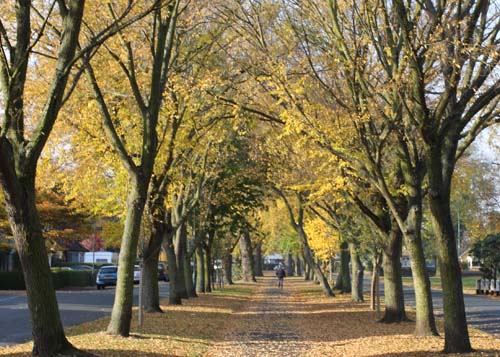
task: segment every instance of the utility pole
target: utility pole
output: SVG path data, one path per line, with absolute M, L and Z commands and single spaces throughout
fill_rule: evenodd
M 96 222 L 94 218 L 93 228 L 92 241 L 92 276 L 94 275 L 95 267 L 95 254 L 96 236 Z

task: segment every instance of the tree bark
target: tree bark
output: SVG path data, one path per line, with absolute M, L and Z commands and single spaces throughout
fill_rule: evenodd
M 254 269 L 255 275 L 260 277 L 263 276 L 262 252 L 262 241 L 258 240 L 255 246 Z
M 134 273 L 134 264 L 137 254 L 137 248 L 140 231 L 141 222 L 146 200 L 148 181 L 143 182 L 138 179 L 133 181 L 127 200 L 127 212 L 120 251 L 115 296 L 111 317 L 107 330 L 109 334 L 129 337 L 132 314 Z
M 205 292 L 210 293 L 208 292 L 212 292 L 212 287 L 213 267 L 213 263 L 212 259 L 211 248 L 210 246 L 206 246 L 205 249 L 205 270 L 204 268 L 205 276 Z
M 240 241 L 240 249 L 242 265 L 243 281 L 248 282 L 256 282 L 255 276 L 253 268 L 254 268 L 254 262 L 252 249 L 250 235 L 247 230 L 241 234 Z
M 287 256 L 287 276 L 293 276 L 294 268 L 294 264 L 293 257 L 291 253 L 288 253 Z
M 450 211 L 449 202 L 443 197 L 438 197 L 430 195 L 429 200 L 432 219 L 437 240 L 437 247 L 442 284 L 444 319 L 445 341 L 444 353 L 457 353 L 468 352 L 472 350 L 470 343 L 466 319 L 460 266 L 457 253 L 456 244 L 456 239 Z
M 189 254 L 185 254 L 184 270 L 184 274 L 185 286 L 188 297 L 188 298 L 192 298 L 197 297 L 196 291 L 195 284 L 193 280 L 193 268 L 191 264 L 191 259 L 189 258 Z
M 228 249 L 227 249 L 224 254 L 222 262 L 224 271 L 224 277 L 226 284 L 230 285 L 234 285 L 232 278 L 232 260 L 233 258 L 230 250 Z
M 351 291 L 352 301 L 357 302 L 364 302 L 363 291 L 363 282 L 364 268 L 361 261 L 358 250 L 358 246 L 354 243 L 349 243 L 349 247 L 351 259 L 352 275 L 352 287 Z
M 143 300 L 144 311 L 149 313 L 158 312 L 160 313 L 163 312 L 160 306 L 159 288 L 158 281 L 158 271 L 159 251 L 143 257 L 142 264 L 143 265 L 141 278 L 144 291 Z
M 373 267 L 371 280 L 370 299 L 370 306 L 371 310 L 380 311 L 380 305 L 379 276 L 379 270 L 381 265 L 382 259 L 382 254 L 376 253 L 373 259 Z
M 186 268 L 185 266 L 187 250 L 187 233 L 185 224 L 181 224 L 176 230 L 175 235 L 175 239 L 174 243 L 178 277 L 177 280 L 177 292 L 181 298 L 188 298 L 188 295 L 186 287 L 186 283 L 185 272 Z M 177 214 L 176 220 L 179 218 Z
M 167 255 L 167 259 L 169 280 L 169 305 L 182 305 L 182 300 L 178 290 L 179 288 L 179 284 L 178 280 L 182 278 L 181 277 L 178 270 L 174 245 L 173 238 L 174 232 L 170 231 L 165 235 L 164 242 L 164 248 Z
M 335 288 L 341 291 L 341 293 L 347 293 L 351 292 L 351 281 L 349 269 L 349 259 L 350 259 L 348 243 L 343 241 L 340 246 L 340 265 L 339 272 L 337 275 L 336 281 Z
M 160 301 L 158 281 L 158 264 L 162 241 L 166 234 L 167 227 L 164 222 L 165 212 L 163 204 L 155 205 L 153 201 L 148 201 L 148 209 L 151 214 L 151 219 L 152 221 L 149 234 L 146 245 L 146 248 L 143 254 L 142 264 L 143 266 L 141 278 L 144 291 L 144 298 L 143 302 L 145 311 L 150 313 L 157 312 L 162 312 L 160 305 Z
M 301 239 L 305 259 L 313 271 L 323 290 L 325 296 L 329 297 L 333 297 L 334 295 L 328 282 L 325 276 L 319 266 L 315 262 L 307 240 L 307 236 L 302 226 L 296 226 L 299 236 Z
M 308 281 L 311 280 L 311 268 L 307 262 L 305 261 L 305 257 L 304 260 L 304 268 L 305 266 L 304 273 L 304 280 Z
M 410 209 L 407 217 L 405 221 L 406 226 L 404 232 L 405 243 L 410 255 L 411 268 L 414 286 L 416 306 L 416 320 L 415 335 L 420 336 L 425 336 L 438 335 L 434 316 L 432 299 L 430 282 L 427 270 L 421 237 L 421 209 L 414 205 Z
M 205 291 L 205 263 L 203 247 L 202 247 L 201 244 L 197 245 L 195 249 L 196 259 L 196 267 L 197 271 L 196 276 L 196 292 L 199 293 L 204 293 Z
M 16 247 L 21 263 L 26 288 L 26 292 L 31 319 L 34 343 L 33 355 L 50 356 L 71 350 L 72 346 L 66 339 L 61 321 L 46 250 L 39 218 L 35 204 L 35 197 L 34 180 L 28 179 L 24 182 L 18 182 L 15 191 L 7 190 L 12 186 L 1 180 L 5 195 L 8 215 L 15 241 Z
M 302 267 L 302 263 L 300 258 L 298 254 L 297 254 L 295 258 L 295 264 L 296 272 L 296 276 L 300 277 L 301 276 L 302 276 L 303 271 Z
M 408 320 L 405 312 L 404 301 L 404 297 L 401 272 L 401 263 L 402 235 L 399 228 L 393 226 L 393 228 L 389 234 L 388 244 L 384 249 L 383 257 L 384 275 L 384 284 L 385 310 L 384 315 L 380 322 L 389 323 L 397 323 Z

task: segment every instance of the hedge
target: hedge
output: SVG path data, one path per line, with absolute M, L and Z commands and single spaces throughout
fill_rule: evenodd
M 0 271 L 0 290 L 24 290 L 25 288 L 23 273 L 19 271 L 10 272 Z
M 66 287 L 82 287 L 94 285 L 95 280 L 91 272 L 87 271 L 71 271 L 62 270 L 60 271 L 52 271 L 52 277 L 55 289 L 58 289 Z M 25 285 L 22 272 L 6 272 L 0 271 L 0 290 L 25 290 Z

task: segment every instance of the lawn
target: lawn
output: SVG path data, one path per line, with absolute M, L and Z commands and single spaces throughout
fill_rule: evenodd
M 476 275 L 472 276 L 463 276 L 462 279 L 463 290 L 468 292 L 469 293 L 476 290 L 476 280 L 480 278 L 480 275 Z M 441 289 L 441 278 L 439 277 L 430 277 L 431 287 L 431 288 L 436 289 Z M 413 281 L 411 277 L 403 277 L 403 284 L 408 285 L 412 285 Z

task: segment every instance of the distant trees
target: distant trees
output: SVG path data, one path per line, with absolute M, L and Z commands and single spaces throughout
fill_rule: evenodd
M 489 235 L 484 239 L 477 241 L 472 247 L 470 252 L 479 262 L 481 266 L 481 270 L 486 278 L 491 279 L 497 279 L 497 275 L 500 268 L 500 233 L 495 235 Z

